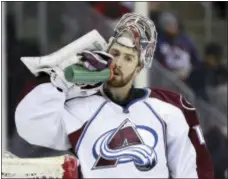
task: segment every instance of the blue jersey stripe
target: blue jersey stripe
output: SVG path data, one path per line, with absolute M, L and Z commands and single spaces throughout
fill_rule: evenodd
M 164 144 L 166 148 L 167 144 L 166 141 L 167 143 L 166 138 L 166 129 L 165 125 L 163 121 L 155 111 L 152 107 L 151 105 L 150 105 L 146 102 L 144 102 L 145 104 L 155 116 L 159 121 L 160 122 L 162 126 L 163 134 Z

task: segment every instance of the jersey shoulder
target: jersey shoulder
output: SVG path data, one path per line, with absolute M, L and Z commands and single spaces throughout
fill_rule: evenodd
M 157 88 L 152 88 L 151 91 L 150 97 L 156 98 L 168 103 L 169 103 L 181 109 L 185 108 L 189 110 L 195 110 L 195 109 L 192 104 L 188 101 L 187 101 L 185 97 L 184 98 L 182 94 L 181 96 L 181 94 L 166 90 Z
M 152 88 L 151 91 L 150 97 L 155 98 L 156 98 L 172 105 L 180 109 L 183 113 L 187 122 L 190 126 L 198 125 L 199 123 L 197 113 L 195 107 L 182 95 L 178 93 L 163 89 L 156 88 Z
M 74 116 L 79 119 L 84 123 L 89 120 L 106 101 L 104 97 L 97 95 L 91 95 L 93 96 L 81 97 L 74 98 L 65 102 L 65 109 L 69 112 Z
M 182 119 L 184 118 L 183 113 L 181 109 L 180 108 L 169 101 L 168 100 L 164 100 L 164 93 L 156 93 L 156 96 L 150 94 L 150 96 L 146 101 L 147 105 L 150 106 L 151 110 L 154 114 L 156 114 L 161 117 L 162 120 L 167 124 L 177 123 L 179 124 L 186 123 L 186 121 Z M 150 92 L 155 94 L 155 92 L 151 90 L 152 91 Z

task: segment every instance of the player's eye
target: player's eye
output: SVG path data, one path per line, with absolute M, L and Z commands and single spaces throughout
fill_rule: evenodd
M 111 50 L 110 53 L 113 57 L 115 57 L 119 56 L 119 53 L 117 51 Z
M 125 55 L 125 60 L 129 62 L 131 62 L 133 60 L 132 57 L 126 56 Z

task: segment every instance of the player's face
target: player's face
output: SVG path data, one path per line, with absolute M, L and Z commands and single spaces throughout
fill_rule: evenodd
M 108 85 L 111 87 L 122 87 L 128 84 L 129 83 L 133 83 L 134 80 L 138 73 L 140 72 L 141 68 L 139 65 L 139 60 L 138 53 L 135 49 L 131 48 L 128 48 L 117 43 L 114 43 L 110 49 L 109 52 L 114 58 L 112 65 L 114 65 L 114 75 L 113 79 L 108 82 Z

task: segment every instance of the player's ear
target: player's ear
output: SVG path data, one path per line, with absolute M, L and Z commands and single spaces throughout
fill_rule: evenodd
M 142 68 L 141 66 L 137 66 L 135 70 L 135 72 L 134 76 L 136 77 L 140 72 Z
M 136 71 L 137 69 L 137 73 L 140 73 L 141 69 L 142 71 L 143 65 L 140 61 L 139 61 L 138 65 Z
M 141 71 L 143 67 L 143 66 L 140 60 L 139 59 L 138 57 L 138 63 L 135 69 L 134 76 L 136 77 Z
M 136 69 L 137 74 L 140 73 L 140 72 L 142 68 L 141 66 L 138 66 Z

